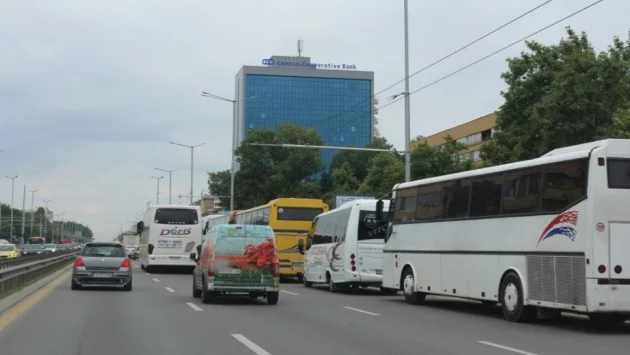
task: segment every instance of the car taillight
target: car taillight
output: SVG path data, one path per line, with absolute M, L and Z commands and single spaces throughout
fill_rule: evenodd
M 120 267 L 123 268 L 129 268 L 131 267 L 131 263 L 129 259 L 127 258 L 125 258 L 122 263 Z
M 78 267 L 84 267 L 85 265 L 83 260 L 82 257 L 77 257 L 75 260 L 75 266 Z
M 274 270 L 273 277 L 279 277 L 279 263 L 274 263 Z

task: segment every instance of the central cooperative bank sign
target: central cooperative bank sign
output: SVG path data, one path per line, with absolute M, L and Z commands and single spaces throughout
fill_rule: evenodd
M 318 69 L 332 69 L 351 70 L 355 70 L 357 69 L 355 64 L 346 64 L 324 63 L 309 63 L 303 62 L 281 61 L 277 61 L 273 59 L 269 58 L 270 59 L 263 59 L 262 64 L 266 66 L 283 67 L 309 68 Z

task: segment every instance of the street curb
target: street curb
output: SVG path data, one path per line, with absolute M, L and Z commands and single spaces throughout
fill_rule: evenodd
M 0 315 L 18 304 L 22 301 L 27 298 L 34 293 L 41 289 L 60 276 L 65 273 L 72 268 L 72 265 L 68 265 L 51 274 L 21 290 L 1 300 L 0 301 Z

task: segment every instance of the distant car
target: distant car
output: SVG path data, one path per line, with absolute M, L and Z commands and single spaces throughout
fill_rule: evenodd
M 136 246 L 127 246 L 126 249 L 127 254 L 129 258 L 133 260 L 137 260 L 139 257 L 138 251 Z
M 55 244 L 44 244 L 44 249 L 48 252 L 54 252 L 58 251 L 58 246 Z
M 21 253 L 19 249 L 13 244 L 0 244 L 0 259 L 12 258 L 16 258 L 21 256 Z
M 45 251 L 43 244 L 28 244 L 26 245 L 25 245 L 23 250 L 22 253 L 23 256 L 29 256 L 41 254 L 46 253 L 46 249 Z
M 78 290 L 83 287 L 100 286 L 117 286 L 122 287 L 127 291 L 132 291 L 132 267 L 130 259 L 127 257 L 123 246 L 119 243 L 105 242 L 93 242 L 85 245 L 80 254 L 76 259 L 73 268 L 71 286 L 72 290 Z

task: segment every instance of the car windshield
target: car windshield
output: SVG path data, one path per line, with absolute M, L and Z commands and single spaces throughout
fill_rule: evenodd
M 85 247 L 81 255 L 89 257 L 91 256 L 96 257 L 124 257 L 123 247 L 117 245 L 99 244 L 93 244 Z
M 11 251 L 15 250 L 15 246 L 11 245 L 0 245 L 0 251 Z

